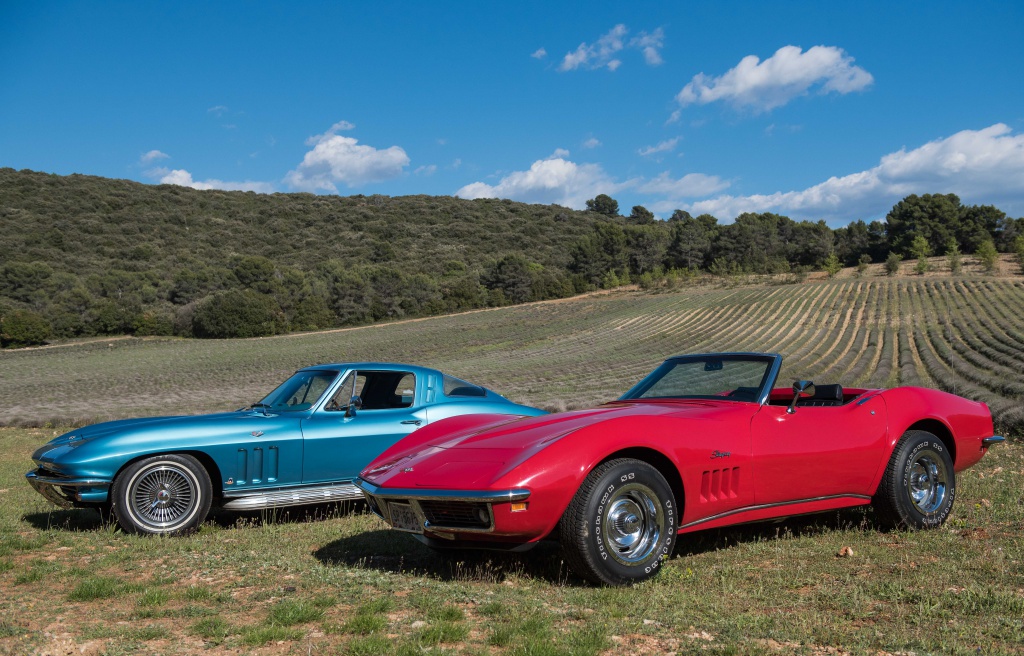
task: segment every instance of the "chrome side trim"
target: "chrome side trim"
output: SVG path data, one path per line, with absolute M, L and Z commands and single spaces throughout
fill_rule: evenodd
M 362 490 L 365 495 L 377 497 L 384 499 L 407 500 L 415 499 L 428 500 L 444 500 L 489 503 L 500 503 L 526 500 L 531 494 L 529 490 L 520 488 L 501 490 L 451 490 L 420 488 L 409 489 L 395 488 L 384 488 L 373 484 L 358 477 L 354 482 L 355 486 Z
M 1005 442 L 1005 437 L 1001 436 L 993 436 L 986 438 L 982 439 L 982 447 L 987 448 L 994 445 L 1001 444 Z
M 223 508 L 231 510 L 256 510 L 260 509 L 334 502 L 334 501 L 357 500 L 363 499 L 363 494 L 358 488 L 350 484 L 333 484 L 304 487 L 296 487 L 279 490 L 252 492 L 230 497 L 231 501 L 221 504 Z
M 680 526 L 679 529 L 683 529 L 695 526 L 722 518 L 737 514 L 764 509 L 821 501 L 840 499 L 854 499 L 870 502 L 871 496 L 852 494 L 838 494 L 783 502 L 779 502 L 742 507 L 697 520 Z

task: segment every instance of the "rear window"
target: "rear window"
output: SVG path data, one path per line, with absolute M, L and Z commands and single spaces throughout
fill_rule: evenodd
M 446 397 L 482 397 L 486 396 L 486 391 L 480 387 L 459 379 L 444 374 L 443 379 L 443 392 Z

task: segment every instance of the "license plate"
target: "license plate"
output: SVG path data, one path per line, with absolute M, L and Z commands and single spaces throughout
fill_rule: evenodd
M 410 505 L 406 504 L 392 503 L 389 506 L 392 526 L 397 529 L 417 533 L 422 533 L 423 529 L 422 524 Z

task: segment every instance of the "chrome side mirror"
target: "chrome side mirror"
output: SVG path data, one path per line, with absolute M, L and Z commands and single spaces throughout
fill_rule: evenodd
M 804 380 L 794 381 L 793 389 L 794 395 L 790 405 L 787 410 L 788 415 L 795 413 L 796 404 L 800 398 L 805 398 L 813 396 L 814 392 L 814 385 L 813 381 Z
M 351 397 L 349 402 L 345 410 L 345 417 L 353 417 L 357 415 L 357 410 L 362 408 L 362 402 L 361 397 L 356 395 Z

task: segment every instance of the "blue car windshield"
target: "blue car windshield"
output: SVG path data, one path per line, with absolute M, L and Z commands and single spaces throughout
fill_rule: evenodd
M 699 356 L 685 356 L 668 360 L 624 395 L 621 400 L 662 398 L 717 399 L 757 402 L 762 389 L 772 382 L 767 380 L 772 370 L 773 358 L 769 356 L 727 355 L 703 355 Z
M 317 371 L 299 371 L 283 383 L 258 403 L 256 407 L 264 408 L 272 412 L 291 412 L 307 410 L 320 399 L 340 373 L 336 371 L 315 370 Z

